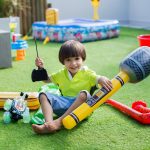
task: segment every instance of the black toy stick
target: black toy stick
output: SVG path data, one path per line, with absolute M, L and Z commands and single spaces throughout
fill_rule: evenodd
M 48 80 L 48 75 L 46 69 L 38 67 L 37 71 L 36 69 L 33 69 L 31 76 L 31 78 L 33 82 L 38 81 Z M 38 58 L 39 57 L 38 52 L 36 40 L 35 36 L 34 39 L 36 48 L 36 52 Z
M 39 57 L 38 53 L 37 44 L 35 36 L 34 38 L 36 49 L 37 57 Z

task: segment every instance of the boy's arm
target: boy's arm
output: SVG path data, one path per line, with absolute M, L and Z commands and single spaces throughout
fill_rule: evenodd
M 43 80 L 44 83 L 51 83 L 52 82 L 49 76 L 48 75 L 48 80 Z
M 44 63 L 42 59 L 38 57 L 35 59 L 35 65 L 38 67 L 38 70 L 39 70 L 40 74 L 37 75 L 44 76 L 42 77 L 43 79 L 48 78 L 46 80 L 42 80 L 44 83 L 51 83 L 51 80 L 50 77 L 48 76 L 47 71 L 44 69 Z M 37 74 L 37 73 L 36 73 Z M 44 77 L 44 78 L 43 77 Z M 40 80 L 41 81 L 41 80 Z

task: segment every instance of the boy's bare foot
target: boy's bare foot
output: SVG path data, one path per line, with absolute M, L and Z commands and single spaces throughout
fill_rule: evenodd
M 60 129 L 61 127 L 61 123 L 57 120 L 52 122 L 47 122 L 42 125 L 38 125 L 34 124 L 33 123 L 32 128 L 34 131 L 35 132 L 40 134 L 53 133 Z
M 43 125 L 39 125 L 33 124 L 32 126 L 32 130 L 33 128 L 34 132 L 41 134 L 50 133 L 52 133 L 56 131 L 54 127 L 50 124 L 44 123 Z

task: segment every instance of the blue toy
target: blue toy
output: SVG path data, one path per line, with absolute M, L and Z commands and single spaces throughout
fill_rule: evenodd
M 24 124 L 25 123 L 29 123 L 30 121 L 30 117 L 29 108 L 27 106 L 25 99 L 29 98 L 27 97 L 29 96 L 25 93 L 21 92 L 20 95 L 20 97 L 12 100 L 10 99 L 7 100 L 4 105 L 4 110 L 6 110 L 6 112 L 4 112 L 3 119 L 6 124 L 11 122 L 11 120 L 16 121 L 20 120 L 18 119 L 23 119 Z
M 16 50 L 16 55 L 15 60 L 24 60 L 25 56 L 25 51 L 28 47 L 27 41 L 23 40 L 17 40 L 12 42 L 11 43 L 11 48 L 12 50 Z
M 11 42 L 11 48 L 12 50 L 16 50 L 27 49 L 28 47 L 27 41 L 23 40 L 18 40 L 14 42 Z

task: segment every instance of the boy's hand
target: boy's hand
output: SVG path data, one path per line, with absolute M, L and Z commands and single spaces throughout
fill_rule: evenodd
M 101 76 L 98 80 L 98 83 L 108 91 L 111 91 L 113 87 L 111 80 L 110 80 L 106 77 L 105 76 Z
M 44 64 L 42 59 L 38 57 L 35 59 L 35 65 L 40 68 L 44 68 Z

